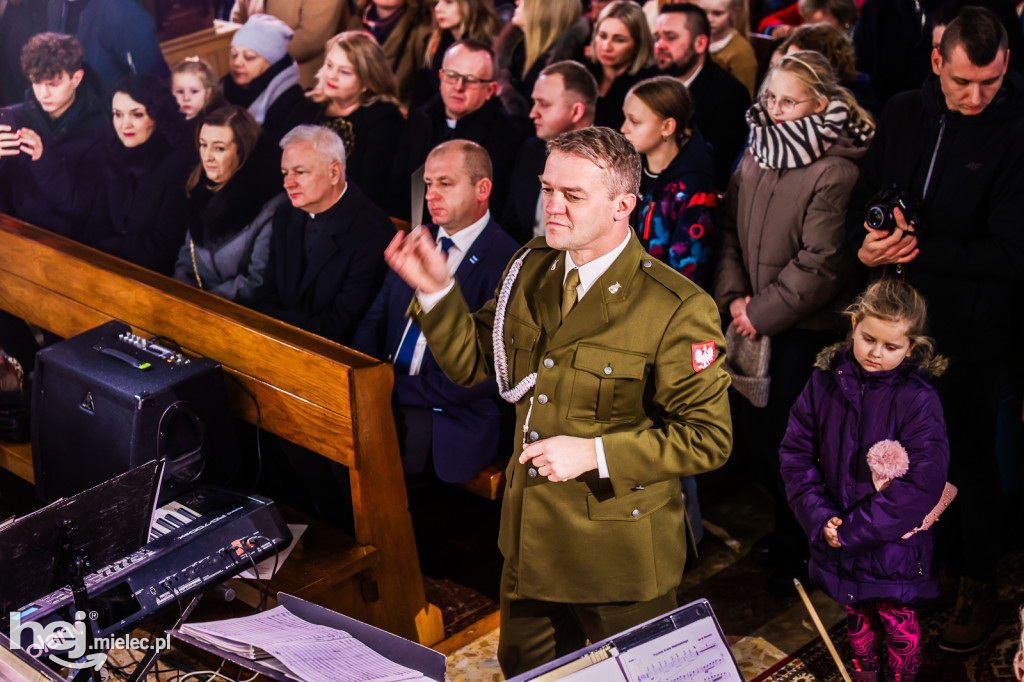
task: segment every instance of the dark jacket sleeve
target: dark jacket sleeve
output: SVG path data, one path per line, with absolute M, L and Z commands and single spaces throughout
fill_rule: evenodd
M 497 396 L 497 382 L 493 379 L 487 379 L 471 387 L 459 386 L 446 377 L 442 372 L 414 375 L 395 375 L 395 391 L 399 404 L 430 407 L 442 407 L 466 404 L 482 399 Z
M 830 518 L 840 516 L 841 511 L 825 486 L 818 463 L 820 455 L 815 404 L 817 382 L 823 374 L 818 369 L 808 382 L 791 411 L 788 426 L 779 450 L 780 468 L 785 487 L 788 502 L 810 541 L 820 540 L 823 527 Z
M 350 253 L 344 262 L 327 266 L 331 268 L 343 268 L 343 274 L 335 270 L 332 274 L 340 277 L 340 285 L 334 295 L 331 303 L 318 310 L 284 309 L 272 303 L 260 310 L 283 321 L 340 343 L 349 343 L 356 327 L 364 313 L 373 301 L 387 271 L 383 255 L 389 240 L 383 230 L 391 228 L 391 223 L 385 218 L 386 226 L 367 227 L 363 238 L 346 243 L 345 247 Z
M 369 308 L 359 323 L 353 335 L 351 347 L 359 351 L 382 360 L 388 360 L 386 347 L 387 339 L 388 306 L 394 275 L 390 271 L 385 277 L 383 285 Z

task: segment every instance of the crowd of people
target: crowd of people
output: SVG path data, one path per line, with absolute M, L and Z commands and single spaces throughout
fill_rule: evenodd
M 489 309 L 511 261 L 522 248 L 566 251 L 584 279 L 593 195 L 587 163 L 639 164 L 639 176 L 610 205 L 608 253 L 640 258 L 627 241 L 713 297 L 714 307 L 679 318 L 659 309 L 624 334 L 684 323 L 706 326 L 716 307 L 721 324 L 679 367 L 705 370 L 725 337 L 761 356 L 765 370 L 755 377 L 764 395 L 730 394 L 735 447 L 774 497 L 775 528 L 751 553 L 775 568 L 767 588 L 782 593 L 807 575 L 849 609 L 855 680 L 913 680 L 922 659 L 914 605 L 938 592 L 931 531 L 922 524 L 951 481 L 958 499 L 940 525 L 935 555 L 960 580 L 956 612 L 942 634 L 940 648 L 961 654 L 981 647 L 995 620 L 1000 505 L 1020 482 L 1022 367 L 1014 348 L 1024 337 L 1024 169 L 1024 89 L 1020 19 L 981 0 L 948 0 L 899 11 L 887 0 L 801 0 L 777 11 L 743 0 L 672 2 L 521 0 L 495 7 L 490 0 L 235 3 L 229 73 L 221 78 L 198 57 L 169 66 L 160 57 L 151 16 L 141 11 L 109 25 L 95 14 L 131 0 L 50 1 L 46 15 L 10 0 L 0 4 L 5 66 L 13 43 L 24 92 L 9 73 L 0 85 L 0 211 L 395 364 L 395 416 L 406 472 L 465 483 L 493 459 L 512 455 L 512 423 L 543 425 L 547 433 L 590 433 L 584 425 L 668 420 L 637 387 L 651 378 L 637 352 L 581 344 L 572 356 L 547 355 L 541 372 L 568 365 L 589 402 L 573 397 L 561 428 L 533 401 L 525 414 L 500 381 L 460 387 L 441 368 L 470 384 L 488 372 L 432 342 L 439 325 L 425 310 L 408 317 L 412 298 L 455 282 L 470 310 Z M 514 294 L 504 380 L 524 377 L 559 322 L 540 317 Z M 719 460 L 709 454 L 704 468 L 672 466 L 690 522 L 667 524 L 682 544 L 702 537 L 695 475 Z M 865 453 L 883 440 L 897 442 L 907 466 L 881 484 Z M 545 439 L 527 428 L 514 454 L 543 463 L 528 475 L 562 480 L 565 469 L 530 444 Z M 624 270 L 608 291 L 635 302 L 630 319 L 666 296 L 655 285 L 643 300 Z M 654 603 L 669 585 L 662 580 L 625 598 L 613 591 L 592 601 Z M 542 599 L 582 601 L 572 596 L 601 576 L 544 586 Z M 397 252 L 391 218 L 429 226 Z M 503 594 L 538 579 L 520 562 L 503 577 Z M 504 643 L 506 672 L 542 659 Z M 598 277 L 590 274 L 559 314 L 565 318 Z M 512 636 L 517 597 L 502 602 L 503 628 Z M 539 260 L 522 267 L 524 280 L 545 287 Z M 387 272 L 412 257 L 433 273 Z M 469 338 L 449 304 L 439 304 L 447 324 Z M 505 534 L 506 559 L 525 550 L 521 538 Z M 547 527 L 563 545 L 578 539 Z

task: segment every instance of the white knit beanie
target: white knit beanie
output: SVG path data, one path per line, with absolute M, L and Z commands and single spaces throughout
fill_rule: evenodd
M 272 65 L 284 57 L 287 51 L 288 44 L 294 34 L 293 30 L 285 23 L 273 16 L 266 14 L 254 14 L 246 22 L 234 35 L 231 45 L 249 49 L 257 53 Z

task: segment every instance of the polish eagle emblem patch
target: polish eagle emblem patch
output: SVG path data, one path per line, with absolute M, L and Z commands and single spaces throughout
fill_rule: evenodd
M 716 357 L 716 350 L 714 341 L 707 341 L 709 342 L 697 343 L 692 344 L 692 365 L 695 372 L 699 372 L 710 366 L 714 361 Z

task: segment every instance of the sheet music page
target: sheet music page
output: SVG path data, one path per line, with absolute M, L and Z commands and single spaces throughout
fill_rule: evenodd
M 206 639 L 229 640 L 261 649 L 283 663 L 296 678 L 310 682 L 360 682 L 372 680 L 382 682 L 423 679 L 422 674 L 398 664 L 379 654 L 345 631 L 308 622 L 291 613 L 282 605 L 265 612 L 241 618 L 183 625 L 180 629 L 183 633 Z
M 738 673 L 727 644 L 718 632 L 713 618 L 704 618 L 621 653 L 619 660 L 629 682 L 744 682 L 742 676 Z
M 266 650 L 283 663 L 298 678 L 307 682 L 361 682 L 369 680 L 387 682 L 425 679 L 422 674 L 393 662 L 377 653 L 355 638 L 349 637 L 332 641 L 316 642 L 301 642 L 266 646 Z
M 226 620 L 182 625 L 180 630 L 188 634 L 205 634 L 231 640 L 265 649 L 270 645 L 286 642 L 307 641 L 321 641 L 351 636 L 343 631 L 313 624 L 303 620 L 290 612 L 282 606 L 278 606 L 273 609 L 249 616 Z

